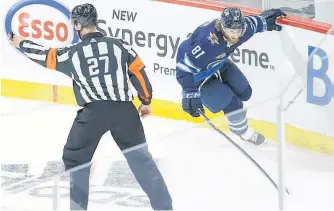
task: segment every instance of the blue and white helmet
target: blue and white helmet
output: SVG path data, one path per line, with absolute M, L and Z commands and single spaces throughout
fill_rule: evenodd
M 223 30 L 224 28 L 235 29 L 243 29 L 243 35 L 246 28 L 246 21 L 245 17 L 242 12 L 239 8 L 224 8 L 221 15 L 221 23 Z

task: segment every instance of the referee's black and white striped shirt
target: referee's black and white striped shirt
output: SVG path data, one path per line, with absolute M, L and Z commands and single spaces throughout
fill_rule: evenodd
M 135 51 L 124 40 L 106 37 L 101 33 L 95 32 L 84 35 L 81 42 L 71 46 L 59 49 L 53 48 L 47 48 L 28 40 L 23 40 L 20 44 L 20 49 L 32 60 L 41 65 L 50 69 L 54 69 L 67 75 L 73 79 L 73 86 L 74 92 L 78 105 L 83 106 L 88 103 L 101 100 L 126 101 L 133 101 L 133 96 L 130 86 L 130 81 L 138 93 L 138 97 L 143 104 L 150 104 L 152 96 L 152 88 L 144 69 L 145 66 Z

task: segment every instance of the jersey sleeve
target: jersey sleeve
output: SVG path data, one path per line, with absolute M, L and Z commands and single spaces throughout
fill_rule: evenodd
M 124 46 L 127 52 L 128 57 L 127 55 L 128 72 L 129 78 L 132 84 L 137 91 L 138 93 L 138 97 L 142 104 L 147 105 L 151 104 L 152 94 L 152 87 L 150 82 L 145 71 L 145 66 L 142 60 L 130 45 L 124 42 L 123 41 L 123 46 Z
M 194 80 L 194 74 L 198 73 L 201 69 L 194 64 L 194 60 L 196 61 L 195 59 L 191 59 L 193 58 L 186 52 L 179 60 L 176 65 L 176 78 L 178 82 L 181 86 L 184 91 L 196 91 L 197 89 Z
M 50 69 L 59 71 L 64 73 L 68 75 L 68 71 L 69 72 L 71 68 L 71 64 L 69 61 L 69 56 L 70 48 L 67 47 L 58 49 L 56 48 L 48 48 L 28 40 L 23 40 L 20 44 L 20 49 L 28 58 L 42 66 L 47 68 Z
M 183 90 L 183 91 L 188 92 L 194 92 L 198 91 L 198 89 L 195 84 L 193 74 L 191 73 L 182 71 L 177 69 L 176 72 L 176 78 L 178 82 L 181 86 Z
M 247 16 L 245 17 L 247 26 L 244 36 L 245 41 L 251 38 L 254 34 L 262 32 L 264 32 L 267 30 L 267 26 L 266 22 L 264 18 L 259 16 Z

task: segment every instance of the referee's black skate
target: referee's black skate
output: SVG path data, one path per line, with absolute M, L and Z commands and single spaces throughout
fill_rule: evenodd
M 260 145 L 264 143 L 265 139 L 265 138 L 262 134 L 252 131 L 249 129 L 248 130 L 245 134 L 240 135 L 240 138 L 245 141 L 249 142 L 255 145 Z

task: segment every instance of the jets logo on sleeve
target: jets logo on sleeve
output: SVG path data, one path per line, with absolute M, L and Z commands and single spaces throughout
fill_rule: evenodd
M 217 36 L 211 32 L 210 31 L 210 35 L 208 37 L 209 42 L 210 41 L 212 45 L 217 44 L 219 44 Z

